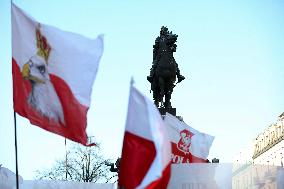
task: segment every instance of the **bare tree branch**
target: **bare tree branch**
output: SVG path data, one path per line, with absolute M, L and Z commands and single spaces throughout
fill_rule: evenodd
M 55 161 L 54 165 L 50 169 L 44 170 L 36 170 L 36 179 L 59 180 L 66 180 L 66 169 L 67 171 L 67 180 L 71 181 L 88 182 L 108 182 L 112 179 L 116 178 L 118 174 L 110 172 L 109 167 L 105 165 L 105 162 L 109 161 L 108 159 L 104 159 L 103 155 L 100 152 L 99 146 L 91 147 L 85 147 L 78 145 L 73 145 L 67 153 L 67 165 L 65 161 L 65 157 L 61 159 Z

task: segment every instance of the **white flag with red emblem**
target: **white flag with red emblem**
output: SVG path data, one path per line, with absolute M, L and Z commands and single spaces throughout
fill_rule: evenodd
M 12 61 L 13 83 L 13 90 L 14 110 L 20 115 L 29 119 L 31 123 L 51 132 L 55 133 L 77 142 L 87 145 L 86 125 L 87 123 L 86 115 L 90 104 L 90 98 L 92 87 L 97 71 L 99 62 L 103 52 L 103 38 L 100 36 L 95 39 L 90 39 L 78 34 L 63 31 L 54 27 L 42 24 L 27 15 L 18 7 L 12 4 Z
M 210 135 L 200 132 L 194 129 L 185 123 L 186 122 L 181 121 L 172 115 L 167 113 L 164 119 L 165 124 L 168 131 L 171 142 L 172 150 L 171 159 L 172 157 L 172 163 L 203 163 L 207 162 L 207 158 L 212 144 L 214 139 L 214 137 Z
M 139 92 L 136 88 L 131 85 L 126 125 L 119 174 L 119 185 L 123 188 L 127 189 L 142 188 L 152 189 L 153 188 L 166 188 L 170 175 L 170 167 L 171 163 L 170 156 L 171 152 L 170 143 L 167 132 L 159 112 L 155 105 L 149 99 Z

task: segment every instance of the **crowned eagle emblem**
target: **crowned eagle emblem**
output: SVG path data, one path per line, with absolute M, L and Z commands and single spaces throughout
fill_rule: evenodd
M 41 32 L 41 26 L 39 23 L 35 29 L 35 33 L 37 52 L 23 65 L 22 70 L 22 75 L 23 79 L 30 81 L 31 86 L 31 90 L 28 97 L 27 101 L 30 106 L 31 107 L 43 116 L 47 118 L 56 122 L 65 123 L 64 118 L 62 106 L 58 96 L 50 79 L 48 68 L 50 53 L 52 49 L 47 39 Z
M 180 134 L 180 139 L 177 145 L 177 148 L 181 151 L 185 153 L 190 153 L 191 139 L 191 138 L 193 135 L 194 134 L 189 131 L 185 129 L 181 131 Z

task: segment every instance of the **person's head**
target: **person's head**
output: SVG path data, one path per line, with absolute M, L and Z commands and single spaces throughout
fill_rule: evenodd
M 160 35 L 163 36 L 167 35 L 168 31 L 168 28 L 164 26 L 162 26 L 160 31 Z

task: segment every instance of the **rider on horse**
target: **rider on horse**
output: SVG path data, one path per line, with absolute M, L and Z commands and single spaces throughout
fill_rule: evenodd
M 161 26 L 160 36 L 157 37 L 155 41 L 155 45 L 153 45 L 153 60 L 152 67 L 150 70 L 150 74 L 151 75 L 147 76 L 147 80 L 151 83 L 152 83 L 155 70 L 156 70 L 159 60 L 158 61 L 159 57 L 157 55 L 157 53 L 161 45 L 160 44 L 164 41 L 166 41 L 166 44 L 169 45 L 172 52 L 176 52 L 176 47 L 177 45 L 175 43 L 177 39 L 178 35 L 172 34 L 172 32 L 169 32 L 167 27 Z M 180 74 L 180 69 L 179 71 L 178 65 L 174 59 L 176 66 L 176 74 L 178 79 L 178 83 L 185 79 L 185 77 Z
M 170 101 L 172 92 L 175 85 L 176 77 L 178 78 L 178 83 L 185 79 L 185 77 L 181 75 L 177 64 L 173 56 L 173 52 L 175 52 L 177 45 L 175 44 L 178 36 L 168 31 L 168 28 L 163 26 L 160 32 L 160 36 L 156 38 L 155 43 L 153 46 L 153 60 L 152 67 L 150 71 L 150 76 L 147 76 L 147 80 L 151 83 L 151 89 L 153 92 L 153 97 L 156 104 L 158 108 L 161 101 L 163 107 L 167 108 L 171 108 L 171 104 Z M 163 100 L 164 98 L 165 96 L 165 100 Z

